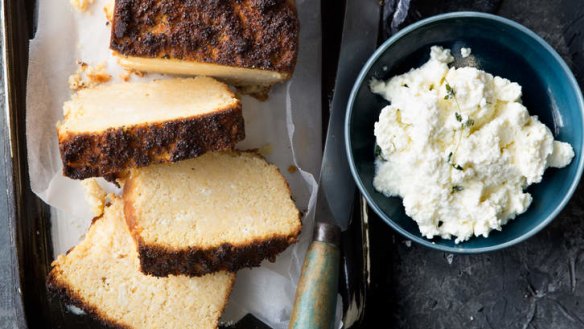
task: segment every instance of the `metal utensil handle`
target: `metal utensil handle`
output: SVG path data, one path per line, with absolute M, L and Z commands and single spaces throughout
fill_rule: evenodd
M 334 319 L 336 307 L 339 270 L 340 252 L 339 246 L 340 234 L 339 228 L 335 225 L 323 223 L 318 223 L 315 229 L 315 238 L 309 247 L 304 262 L 301 276 L 299 280 L 294 304 L 288 329 L 330 329 L 334 323 Z

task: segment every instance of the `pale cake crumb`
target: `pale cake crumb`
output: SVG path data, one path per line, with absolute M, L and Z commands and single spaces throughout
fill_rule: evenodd
M 120 79 L 125 82 L 128 82 L 131 78 L 132 75 L 134 75 L 141 78 L 142 76 L 143 78 L 146 74 L 144 72 L 132 69 L 125 69 L 125 71 L 119 75 Z
M 69 89 L 76 91 L 87 88 L 90 88 L 106 82 L 110 81 L 112 77 L 107 71 L 105 62 L 100 63 L 94 66 L 91 66 L 84 62 L 78 61 L 79 66 L 77 70 L 74 74 L 70 75 L 68 79 Z
M 114 0 L 111 0 L 107 2 L 103 8 L 104 13 L 107 20 L 110 22 L 113 20 L 113 13 L 115 4 Z
M 76 9 L 81 12 L 83 12 L 87 11 L 90 6 L 94 3 L 94 0 L 70 0 L 71 5 Z
M 144 77 L 147 73 L 133 69 L 127 69 L 127 71 L 139 77 Z
M 77 90 L 83 89 L 85 88 L 85 84 L 82 77 L 80 73 L 73 73 L 75 74 L 70 75 L 68 79 L 69 88 L 76 91 Z
M 119 76 L 122 81 L 127 82 L 129 81 L 131 77 L 131 73 L 126 71 L 122 73 Z
M 99 84 L 107 82 L 111 80 L 111 75 L 107 73 L 106 67 L 106 63 L 100 63 L 100 64 L 93 66 L 89 66 L 86 70 L 86 75 L 90 81 L 96 83 L 94 84 Z

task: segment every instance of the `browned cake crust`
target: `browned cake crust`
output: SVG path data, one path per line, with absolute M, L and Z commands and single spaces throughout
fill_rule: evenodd
M 161 277 L 165 277 L 169 275 L 180 275 L 199 276 L 223 270 L 233 272 L 248 267 L 258 267 L 265 258 L 273 262 L 277 255 L 296 242 L 301 228 L 287 236 L 274 236 L 268 239 L 263 239 L 240 245 L 224 243 L 216 248 L 207 249 L 188 247 L 178 250 L 158 245 L 147 245 L 140 236 L 140 229 L 136 222 L 135 211 L 131 202 L 124 201 L 124 215 L 130 231 L 138 247 L 140 266 L 143 273 Z M 124 193 L 132 188 L 132 181 L 128 180 L 124 189 Z
M 47 287 L 50 293 L 61 300 L 65 305 L 73 305 L 81 309 L 96 319 L 108 328 L 121 329 L 131 329 L 130 327 L 118 323 L 108 318 L 106 314 L 102 314 L 98 308 L 85 302 L 80 296 L 74 292 L 74 290 L 67 286 L 67 284 L 62 282 L 57 278 L 59 269 L 56 267 L 48 274 L 47 281 Z
M 112 128 L 99 133 L 59 134 L 59 146 L 63 163 L 63 174 L 74 179 L 83 179 L 91 177 L 114 177 L 121 171 L 134 167 L 141 167 L 156 163 L 173 162 L 196 157 L 206 152 L 233 148 L 236 143 L 244 139 L 245 135 L 243 118 L 240 103 L 232 108 L 216 113 L 158 123 L 151 123 L 120 128 Z
M 61 271 L 58 265 L 56 265 L 51 270 L 47 276 L 47 288 L 50 293 L 61 300 L 65 305 L 73 305 L 81 309 L 96 319 L 108 328 L 123 329 L 132 329 L 107 318 L 107 314 L 102 314 L 98 308 L 85 302 L 82 297 L 77 294 L 74 290 L 68 286 L 66 282 L 62 282 L 59 278 L 61 275 Z M 102 218 L 103 215 L 98 217 L 93 218 L 91 225 Z M 67 254 L 73 250 L 74 247 L 67 251 Z
M 85 302 L 82 298 L 75 293 L 73 289 L 67 286 L 67 284 L 60 281 L 57 274 L 58 268 L 54 268 L 47 276 L 47 289 L 53 296 L 61 300 L 66 305 L 72 305 L 79 308 L 97 320 L 106 327 L 114 329 L 133 329 L 133 328 L 110 319 L 107 315 L 100 312 L 98 308 Z M 227 296 L 230 296 L 233 289 L 233 282 L 228 291 Z M 220 311 L 221 315 L 226 308 L 226 303 Z
M 221 1 L 207 0 L 116 0 L 113 19 L 110 47 L 122 55 L 155 58 L 167 58 L 277 71 L 291 74 L 295 66 L 298 48 L 298 18 L 293 0 L 227 0 Z
M 147 274 L 162 277 L 170 275 L 178 275 L 201 276 L 206 274 L 224 270 L 234 272 L 247 267 L 258 267 L 265 258 L 274 261 L 276 256 L 297 240 L 297 236 L 288 236 L 274 237 L 268 240 L 255 241 L 245 245 L 234 245 L 225 243 L 217 248 L 207 249 L 189 248 L 182 250 L 173 250 L 160 246 L 149 246 L 138 241 L 138 247 L 141 271 Z

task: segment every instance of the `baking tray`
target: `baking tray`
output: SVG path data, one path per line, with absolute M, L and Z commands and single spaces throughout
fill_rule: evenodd
M 102 328 L 100 324 L 86 316 L 73 313 L 59 301 L 48 295 L 45 283 L 53 256 L 50 225 L 50 208 L 31 192 L 28 174 L 25 127 L 26 85 L 29 40 L 35 35 L 36 0 L 3 0 L 4 66 L 7 129 L 3 129 L 4 163 L 7 174 L 8 228 L 12 237 L 8 246 L 0 246 L 15 251 L 13 267 L 18 271 L 12 283 L 15 293 L 9 295 L 17 316 L 16 323 L 18 328 Z M 364 223 L 360 218 L 366 208 L 357 197 L 354 209 L 355 216 L 350 229 L 343 234 L 342 248 L 343 252 L 339 290 L 343 299 L 343 322 L 345 328 L 359 327 L 363 320 L 368 283 L 368 251 Z M 322 0 L 323 14 L 324 56 L 328 60 L 323 62 L 323 118 L 328 117 L 328 96 L 333 88 L 340 35 L 344 6 L 333 0 Z M 264 324 L 248 314 L 232 328 L 268 328 Z M 326 127 L 325 119 L 322 127 Z
M 356 216 L 349 231 L 343 237 L 342 279 L 339 285 L 345 308 L 343 314 L 346 327 L 363 328 L 438 328 L 458 329 L 477 328 L 539 328 L 572 329 L 584 328 L 584 286 L 581 282 L 584 270 L 584 188 L 581 184 L 568 206 L 550 226 L 524 243 L 498 252 L 480 255 L 451 255 L 417 246 L 394 232 L 362 204 L 355 206 Z M 49 301 L 44 282 L 49 263 L 52 258 L 48 209 L 30 190 L 27 176 L 24 116 L 28 40 L 33 34 L 34 0 L 3 0 L 5 20 L 5 74 L 8 129 L 1 128 L 3 147 L 0 151 L 4 161 L 8 190 L 6 215 L 11 237 L 7 244 L 0 247 L 13 251 L 15 275 L 12 292 L 7 301 L 16 315 L 16 328 L 96 328 L 100 327 L 83 317 L 70 314 L 58 303 Z M 581 0 L 537 0 L 515 1 L 493 0 L 385 0 L 381 25 L 384 39 L 411 23 L 429 16 L 455 10 L 472 10 L 489 12 L 510 18 L 532 29 L 552 45 L 566 61 L 582 87 L 584 79 L 584 6 Z M 342 1 L 322 0 L 323 46 L 323 109 L 327 109 L 334 83 L 343 13 Z M 262 324 L 250 316 L 237 323 L 237 328 L 263 328 Z M 326 116 L 323 112 L 323 129 L 326 129 Z

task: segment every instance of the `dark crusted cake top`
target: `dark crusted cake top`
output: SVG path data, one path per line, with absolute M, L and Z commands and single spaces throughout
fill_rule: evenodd
M 123 55 L 154 58 L 168 58 L 278 71 L 292 74 L 295 65 L 298 45 L 298 20 L 293 0 L 116 0 L 112 25 L 111 48 Z

